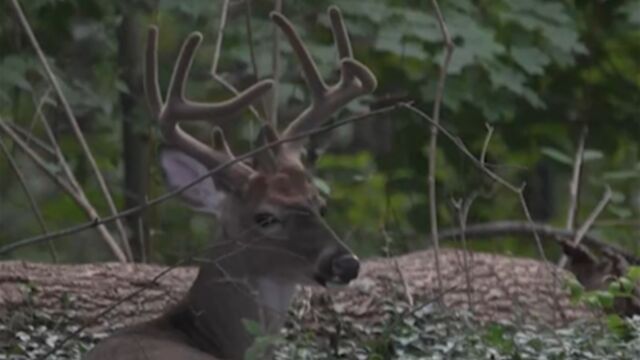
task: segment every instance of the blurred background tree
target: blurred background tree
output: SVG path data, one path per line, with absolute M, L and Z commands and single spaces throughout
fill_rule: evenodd
M 640 22 L 640 1 L 511 0 L 491 1 L 452 0 L 440 4 L 456 47 L 448 73 L 442 117 L 443 124 L 462 139 L 477 156 L 481 153 L 489 125 L 495 129 L 486 157 L 493 170 L 516 184 L 527 182 L 525 196 L 535 221 L 565 227 L 573 158 L 582 129 L 588 129 L 577 219 L 579 225 L 596 205 L 607 183 L 613 190 L 612 200 L 591 231 L 640 254 Z M 197 99 L 225 99 L 231 93 L 212 78 L 210 71 L 223 1 L 190 0 L 130 1 L 66 0 L 30 0 L 21 4 L 68 98 L 120 210 L 138 205 L 165 192 L 156 162 L 159 136 L 142 100 L 141 57 L 148 23 L 160 25 L 160 81 L 165 84 L 183 38 L 194 29 L 206 36 L 192 71 L 189 93 Z M 313 139 L 325 154 L 317 161 L 318 187 L 331 195 L 330 222 L 364 256 L 400 253 L 428 245 L 427 149 L 429 126 L 407 110 L 398 110 L 372 120 L 339 128 L 328 137 Z M 336 117 L 340 119 L 403 100 L 427 110 L 432 106 L 439 68 L 443 56 L 442 37 L 428 1 L 370 0 L 284 2 L 284 11 L 297 26 L 325 76 L 336 79 L 334 53 L 325 9 L 335 3 L 345 12 L 357 58 L 374 69 L 380 86 L 374 95 L 354 103 Z M 107 205 L 30 45 L 7 0 L 0 15 L 0 116 L 12 125 L 43 140 L 45 130 L 34 119 L 40 104 L 74 173 L 101 215 L 109 214 Z M 236 88 L 245 88 L 257 79 L 272 76 L 273 27 L 268 18 L 273 1 L 231 1 L 217 73 Z M 479 195 L 469 212 L 469 224 L 523 217 L 517 197 L 482 176 L 452 143 L 440 139 L 438 151 L 438 216 L 442 228 L 459 226 L 450 200 Z M 191 212 L 173 200 L 128 218 L 129 239 L 136 261 L 173 262 L 209 242 L 216 221 Z M 86 216 L 7 139 L 3 137 L 23 173 L 51 231 L 87 221 Z M 0 159 L 0 247 L 41 231 L 7 159 Z M 284 43 L 280 49 L 279 124 L 288 122 L 309 100 L 291 49 Z M 93 229 L 54 241 L 62 261 L 80 262 L 114 259 Z M 237 154 L 251 147 L 259 125 L 248 112 L 244 120 L 225 129 Z M 535 256 L 534 247 L 519 238 L 472 242 L 475 249 Z M 48 246 L 44 243 L 5 254 L 7 258 L 49 260 Z M 51 170 L 61 171 L 52 160 Z M 263 104 L 256 104 L 259 112 L 264 113 Z M 549 244 L 549 254 L 558 250 Z

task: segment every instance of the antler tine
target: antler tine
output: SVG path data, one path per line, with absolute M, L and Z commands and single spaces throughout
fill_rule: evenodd
M 327 90 L 327 87 L 324 82 L 315 63 L 304 44 L 297 33 L 293 25 L 281 14 L 273 11 L 271 14 L 272 21 L 277 24 L 287 37 L 301 65 L 303 74 L 309 88 L 314 99 L 322 98 Z
M 167 92 L 166 99 L 163 103 L 158 81 L 157 54 L 158 28 L 151 26 L 149 32 L 146 53 L 145 89 L 148 102 L 152 112 L 159 122 L 162 133 L 168 143 L 178 148 L 208 167 L 214 167 L 232 159 L 233 155 L 228 150 L 212 149 L 180 129 L 178 122 L 185 121 L 203 120 L 216 125 L 251 104 L 251 102 L 269 90 L 274 83 L 270 80 L 260 81 L 229 100 L 215 103 L 208 103 L 194 102 L 185 98 L 186 81 L 196 52 L 202 39 L 202 35 L 196 32 L 192 33 L 184 42 L 175 65 Z M 237 176 L 247 177 L 254 172 L 249 167 L 241 163 L 236 163 L 225 172 L 232 176 L 231 182 L 241 181 Z
M 371 92 L 375 89 L 377 82 L 375 77 L 368 68 L 353 58 L 352 47 L 340 12 L 337 7 L 331 6 L 328 11 L 331 21 L 332 29 L 340 60 L 341 78 L 339 82 L 331 87 L 327 87 L 320 75 L 316 65 L 291 23 L 280 13 L 272 13 L 271 17 L 287 37 L 296 55 L 300 62 L 305 79 L 312 95 L 312 104 L 300 114 L 283 132 L 283 137 L 291 137 L 309 130 L 325 121 L 336 111 L 357 97 Z M 286 152 L 296 154 L 300 152 L 303 140 L 285 144 Z
M 223 132 L 220 127 L 217 126 L 213 128 L 212 135 L 212 145 L 213 149 L 219 151 L 223 152 L 230 158 L 235 158 L 226 140 Z

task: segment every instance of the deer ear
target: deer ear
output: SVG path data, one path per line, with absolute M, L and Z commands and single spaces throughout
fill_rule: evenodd
M 191 157 L 180 151 L 172 149 L 163 149 L 160 154 L 160 163 L 165 175 L 165 182 L 170 190 L 176 190 L 194 181 L 207 173 L 206 167 Z M 222 203 L 226 195 L 225 193 L 216 187 L 212 178 L 208 177 L 180 194 L 180 198 L 188 204 L 194 210 L 219 216 Z

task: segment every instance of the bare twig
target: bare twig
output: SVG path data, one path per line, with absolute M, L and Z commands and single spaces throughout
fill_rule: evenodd
M 81 209 L 83 209 L 89 218 L 94 219 L 95 227 L 112 251 L 118 260 L 122 262 L 126 262 L 126 257 L 105 226 L 99 222 L 99 216 L 82 192 L 78 192 L 73 185 L 56 174 L 49 168 L 48 164 L 23 141 L 1 118 L 0 121 L 0 130 L 6 134 L 31 158 L 34 163 L 60 187 L 64 191 L 76 202 Z M 48 234 L 35 237 L 45 239 L 49 238 L 53 239 L 58 232 L 51 232 Z M 1 248 L 0 254 L 4 253 L 4 248 L 11 252 L 14 248 L 12 243 Z
M 217 74 L 218 64 L 223 40 L 224 32 L 226 25 L 227 18 L 228 12 L 229 0 L 223 0 L 221 7 L 221 12 L 219 25 L 217 33 L 217 38 L 210 72 L 213 75 Z
M 267 119 L 274 128 L 277 128 L 278 116 L 279 92 L 281 72 L 280 65 L 281 60 L 280 51 L 280 36 L 278 27 L 274 25 L 273 28 L 273 42 L 272 65 L 273 78 L 274 82 L 271 91 L 272 95 L 269 114 Z M 282 13 L 282 0 L 275 0 L 274 11 L 278 13 Z
M 239 91 L 230 83 L 223 78 L 218 72 L 218 65 L 224 38 L 224 32 L 226 27 L 228 12 L 229 0 L 224 0 L 222 6 L 220 18 L 220 22 L 217 33 L 217 37 L 213 56 L 212 65 L 210 73 L 214 80 L 221 84 L 226 89 L 235 95 L 239 95 Z M 249 109 L 258 121 L 262 119 L 260 115 L 253 105 L 249 105 Z
M 569 204 L 566 222 L 566 226 L 567 230 L 573 230 L 575 226 L 578 208 L 579 200 L 580 183 L 584 153 L 585 144 L 588 131 L 588 127 L 583 124 L 579 138 L 573 165 L 573 171 L 571 181 L 569 185 L 569 196 L 570 194 Z
M 460 234 L 460 238 L 463 248 L 463 265 L 465 274 L 466 292 L 469 309 L 473 313 L 473 306 L 471 278 L 469 262 L 469 256 L 470 252 L 468 251 L 466 237 L 466 230 L 468 215 L 471 206 L 477 195 L 476 193 L 472 193 L 467 199 L 451 200 L 458 216 L 458 220 L 461 231 Z
M 437 209 L 436 186 L 436 162 L 437 140 L 438 128 L 432 125 L 430 138 L 429 151 L 428 186 L 429 200 L 431 236 L 434 245 L 435 261 L 435 265 L 438 281 L 438 289 L 442 291 L 442 279 L 439 258 L 439 247 L 438 228 Z M 440 123 L 440 110 L 447 76 L 447 72 L 453 52 L 454 46 L 442 14 L 439 7 L 437 0 L 431 0 L 443 38 L 445 49 L 445 55 L 440 70 L 438 82 L 434 101 L 432 117 L 436 125 Z
M 18 248 L 65 236 L 110 222 L 120 218 L 134 214 L 143 211 L 149 207 L 154 206 L 178 195 L 218 172 L 223 170 L 236 163 L 250 158 L 262 151 L 279 146 L 284 143 L 297 141 L 306 137 L 311 136 L 332 130 L 343 125 L 359 121 L 390 112 L 399 108 L 400 104 L 393 105 L 363 114 L 351 117 L 344 120 L 322 126 L 310 131 L 300 133 L 297 135 L 285 138 L 260 146 L 214 168 L 188 184 L 149 201 L 145 204 L 140 206 L 130 208 L 117 214 L 101 218 L 95 217 L 93 221 L 81 224 L 51 233 L 46 236 L 37 236 L 20 240 L 10 244 L 0 247 L 0 256 Z M 0 127 L 3 123 L 0 120 Z
M 79 126 L 74 114 L 62 90 L 57 78 L 53 72 L 25 15 L 20 5 L 18 0 L 11 0 L 12 6 L 37 55 L 66 114 L 72 129 L 89 163 L 112 214 L 117 214 L 117 209 L 104 179 Z M 116 223 L 122 241 L 127 241 L 127 235 L 122 221 L 119 218 Z
M 6 146 L 1 137 L 0 138 L 0 148 L 5 155 L 11 167 L 15 173 L 22 188 L 29 202 L 31 208 L 44 234 L 47 235 L 49 232 L 48 228 L 37 203 L 27 184 L 26 180 L 17 163 Z M 54 263 L 58 263 L 58 258 L 54 243 L 51 241 L 47 241 L 48 248 Z
M 604 193 L 601 199 L 589 216 L 579 229 L 575 233 L 574 237 L 572 240 L 572 244 L 574 247 L 579 245 L 583 238 L 593 225 L 596 220 L 601 213 L 608 204 L 612 196 L 612 192 L 611 187 L 607 185 Z M 563 268 L 565 267 L 568 259 L 564 253 L 558 264 L 558 267 Z
M 30 124 L 28 132 L 29 136 L 28 137 L 27 145 L 29 145 L 30 140 L 34 138 L 33 132 L 37 118 L 41 115 L 45 104 L 52 90 L 49 86 L 45 92 L 37 102 L 35 98 L 33 100 L 36 107 L 36 111 L 35 111 Z
M 487 128 L 487 133 L 484 141 L 482 150 L 480 158 L 480 163 L 484 165 L 485 163 L 486 165 L 486 156 L 490 142 L 491 139 L 494 131 L 494 127 L 487 123 L 485 123 L 485 127 Z
M 385 256 L 392 261 L 396 271 L 402 283 L 404 295 L 410 307 L 414 307 L 414 300 L 411 294 L 410 286 L 406 279 L 406 278 L 397 258 L 391 258 L 390 252 L 388 251 L 392 242 L 392 240 L 390 236 L 386 230 L 384 224 L 380 226 L 381 235 L 382 234 L 385 241 L 387 250 Z
M 53 149 L 43 141 L 31 133 L 27 130 L 21 127 L 17 124 L 13 122 L 9 122 L 8 125 L 18 134 L 23 138 L 27 144 L 33 143 L 40 150 L 44 152 L 49 156 L 54 157 L 56 156 L 54 149 Z
M 217 74 L 212 74 L 213 79 L 222 85 L 223 87 L 236 96 L 240 94 L 240 93 L 234 86 L 224 79 L 221 75 Z M 260 122 L 262 121 L 262 117 L 261 116 L 257 110 L 253 105 L 249 105 L 249 109 L 250 111 L 256 119 Z
M 405 108 L 419 116 L 423 120 L 435 127 L 447 138 L 454 143 L 462 153 L 470 159 L 474 165 L 486 175 L 497 183 L 505 187 L 509 190 L 515 193 L 519 193 L 520 188 L 508 182 L 483 164 L 475 157 L 460 138 L 454 135 L 441 125 L 437 123 L 428 115 L 414 106 L 408 103 L 400 103 L 399 106 Z
M 493 238 L 503 236 L 531 235 L 534 231 L 544 238 L 550 239 L 560 243 L 569 245 L 575 237 L 575 232 L 545 224 L 536 223 L 532 224 L 526 221 L 497 221 L 485 223 L 466 225 L 464 231 L 467 236 L 467 240 L 470 238 Z M 582 242 L 589 246 L 602 250 L 621 255 L 632 264 L 640 264 L 640 258 L 617 246 L 603 239 L 591 234 L 586 233 L 582 238 Z M 440 239 L 454 239 L 460 237 L 462 229 L 458 228 L 443 229 L 440 233 Z
M 259 71 L 257 63 L 255 49 L 253 41 L 252 12 L 252 0 L 246 0 L 245 2 L 246 6 L 245 17 L 246 22 L 247 40 L 250 56 L 250 61 L 255 79 L 259 79 L 260 77 Z M 268 101 L 267 97 L 261 97 L 262 111 L 266 118 L 268 117 L 269 109 Z

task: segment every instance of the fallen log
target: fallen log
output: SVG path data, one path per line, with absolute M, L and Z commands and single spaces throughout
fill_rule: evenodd
M 384 322 L 388 316 L 387 307 L 402 304 L 410 309 L 435 301 L 451 309 L 468 311 L 481 321 L 508 321 L 514 323 L 559 326 L 576 320 L 595 316 L 593 312 L 571 302 L 563 283 L 571 274 L 552 265 L 529 259 L 480 253 L 467 253 L 457 250 L 442 250 L 440 256 L 444 288 L 441 293 L 437 288 L 434 255 L 433 251 L 421 251 L 398 257 L 368 260 L 364 264 L 362 274 L 351 286 L 338 291 L 315 288 L 304 288 L 299 291 L 291 311 L 304 327 L 319 328 L 338 315 L 365 324 Z M 153 318 L 181 298 L 196 275 L 197 270 L 192 267 L 169 268 L 155 265 L 110 263 L 74 265 L 57 265 L 16 261 L 0 262 L 0 317 L 7 319 L 35 310 L 45 313 L 51 318 L 85 326 L 89 332 L 109 332 L 117 328 Z

